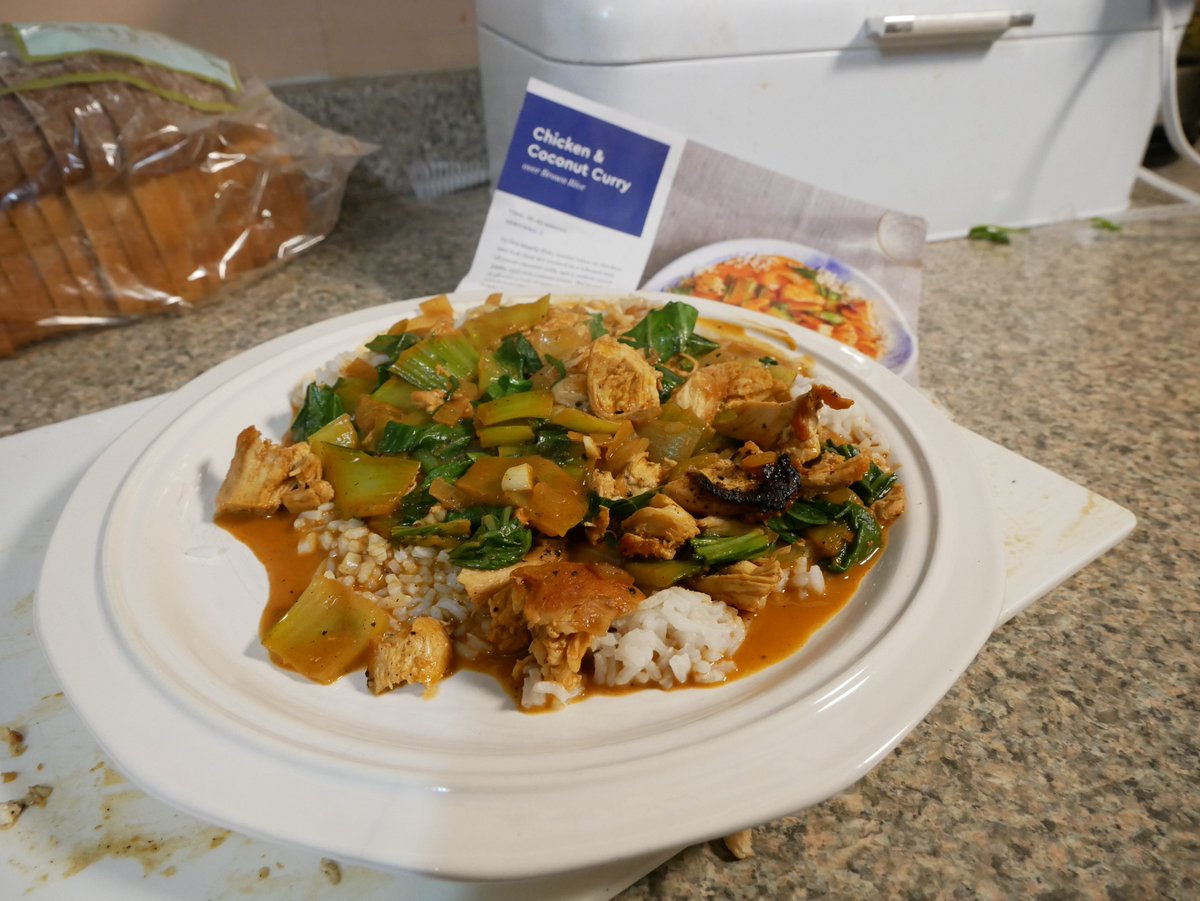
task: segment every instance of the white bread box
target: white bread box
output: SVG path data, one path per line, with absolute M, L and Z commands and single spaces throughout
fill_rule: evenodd
M 976 224 L 1023 226 L 1116 212 L 1126 207 L 1160 98 L 1160 17 L 1174 48 L 1191 13 L 1193 0 L 1021 0 L 1012 4 L 983 0 L 477 0 L 480 62 L 490 165 L 493 181 L 501 168 L 529 76 L 678 130 L 687 137 L 820 187 L 927 218 L 931 240 L 962 235 Z

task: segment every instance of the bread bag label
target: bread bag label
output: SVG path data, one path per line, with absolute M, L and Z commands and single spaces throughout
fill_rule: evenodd
M 186 74 L 237 93 L 241 87 L 235 69 L 228 61 L 160 34 L 135 29 L 124 25 L 80 22 L 56 23 L 9 23 L 7 29 L 16 42 L 24 61 L 32 63 L 64 59 L 85 54 L 96 54 L 120 57 Z

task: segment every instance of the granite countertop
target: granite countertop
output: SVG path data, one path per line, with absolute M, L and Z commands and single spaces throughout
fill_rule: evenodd
M 1009 247 L 958 240 L 928 246 L 920 320 L 921 384 L 959 423 L 1131 509 L 1139 522 L 1131 537 L 999 630 L 958 683 L 904 742 L 860 782 L 821 805 L 756 829 L 754 858 L 734 862 L 719 842 L 689 848 L 624 892 L 622 899 L 873 897 L 1187 898 L 1200 896 L 1200 664 L 1194 643 L 1200 614 L 1200 539 L 1190 520 L 1200 489 L 1200 353 L 1200 208 L 1162 207 L 1167 198 L 1140 187 L 1118 233 L 1071 222 L 1015 235 Z M 0 362 L 0 436 L 174 389 L 213 365 L 272 336 L 334 315 L 401 298 L 451 290 L 469 266 L 490 197 L 483 187 L 419 203 L 408 190 L 402 170 L 409 159 L 481 159 L 482 131 L 476 73 L 458 73 L 283 89 L 284 98 L 316 119 L 386 147 L 354 172 L 337 230 L 299 259 L 192 312 L 46 342 Z M 1176 165 L 1172 173 L 1200 190 L 1200 176 Z

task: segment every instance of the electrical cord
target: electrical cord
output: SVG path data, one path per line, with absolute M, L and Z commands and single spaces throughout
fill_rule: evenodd
M 1167 0 L 1155 0 L 1157 8 L 1161 51 L 1160 55 L 1161 69 L 1161 117 L 1164 130 L 1169 142 L 1178 155 L 1195 165 L 1200 166 L 1200 155 L 1187 139 L 1179 112 L 1176 54 L 1177 50 L 1174 38 L 1173 22 L 1168 9 Z

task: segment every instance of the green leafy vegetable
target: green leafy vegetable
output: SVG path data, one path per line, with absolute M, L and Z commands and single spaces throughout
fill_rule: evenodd
M 365 345 L 370 351 L 387 355 L 393 363 L 399 353 L 413 346 L 420 340 L 417 335 L 410 333 L 404 333 L 399 335 L 383 334 L 378 335 Z
M 865 505 L 869 506 L 888 494 L 898 479 L 896 474 L 886 472 L 872 461 L 867 472 L 862 479 L 854 483 L 850 487 L 863 501 Z M 837 445 L 830 441 L 826 441 L 823 448 L 827 451 L 833 451 L 848 459 L 856 456 L 860 453 L 857 447 L 847 444 Z
M 542 360 L 532 345 L 524 335 L 518 332 L 510 335 L 503 339 L 494 354 L 495 360 L 516 378 L 527 379 L 542 368 Z
M 665 362 L 680 352 L 695 357 L 699 357 L 718 349 L 718 344 L 693 332 L 699 313 L 693 306 L 677 301 L 671 301 L 661 308 L 652 310 L 636 325 L 621 337 L 624 342 L 645 351 L 659 362 Z
M 971 228 L 968 233 L 967 238 L 971 240 L 985 241 L 997 244 L 1007 245 L 1011 243 L 1010 234 L 1022 232 L 1026 230 L 1005 227 L 996 225 L 980 225 Z
M 843 505 L 817 500 L 798 500 L 782 513 L 770 518 L 766 522 L 767 527 L 789 543 L 794 543 L 804 538 L 803 533 L 811 527 L 829 524 L 836 520 L 841 512 Z
M 530 391 L 533 383 L 527 379 L 519 379 L 507 373 L 502 373 L 488 388 L 482 397 L 493 400 L 524 392 Z
M 1122 228 L 1119 224 L 1115 223 L 1108 219 L 1101 217 L 1093 217 L 1090 221 L 1091 226 L 1099 230 L 1117 232 Z
M 836 521 L 844 523 L 853 533 L 853 538 L 831 559 L 823 564 L 830 572 L 841 573 L 870 558 L 881 545 L 882 531 L 876 519 L 866 507 L 852 501 L 837 504 L 816 499 L 797 501 L 785 512 L 767 520 L 766 527 L 788 542 L 793 543 L 803 538 L 806 531 L 810 528 L 828 525 Z
M 655 489 L 628 498 L 620 499 L 610 499 L 597 496 L 597 504 L 609 508 L 611 520 L 617 523 L 627 518 L 640 509 L 648 505 L 656 493 Z
M 877 521 L 867 508 L 851 503 L 846 503 L 840 516 L 854 532 L 854 538 L 844 546 L 836 556 L 825 564 L 830 572 L 843 573 L 870 558 L 880 548 L 882 541 L 882 531 Z
M 656 364 L 655 369 L 660 373 L 662 381 L 659 393 L 660 404 L 666 404 L 676 389 L 686 381 L 685 377 L 678 374 L 660 364 Z
M 583 461 L 583 449 L 581 444 L 570 439 L 567 428 L 550 424 L 544 424 L 538 428 L 534 442 L 522 448 L 521 455 L 540 456 L 566 468 L 578 467 Z
M 553 367 L 558 373 L 555 383 L 560 380 L 566 377 L 567 371 L 564 362 L 551 354 L 546 354 L 544 358 L 546 364 Z
M 532 531 L 515 518 L 513 508 L 506 506 L 501 514 L 488 513 L 482 517 L 479 526 L 472 535 L 449 554 L 451 562 L 463 567 L 488 570 L 500 569 L 520 562 L 528 552 L 532 544 Z
M 714 567 L 762 556 L 770 549 L 773 543 L 771 538 L 761 530 L 754 530 L 738 536 L 726 536 L 703 534 L 690 540 L 690 545 L 696 557 L 707 566 Z
M 307 386 L 303 403 L 291 425 L 291 432 L 296 440 L 304 440 L 324 426 L 345 412 L 343 405 L 333 387 L 321 385 L 314 382 Z
M 436 468 L 447 460 L 452 459 L 465 450 L 472 440 L 473 433 L 469 425 L 461 423 L 452 426 L 434 422 L 416 426 L 394 422 L 388 422 L 376 446 L 376 452 L 382 455 L 409 454 L 419 461 L 426 471 Z
M 396 526 L 392 527 L 390 534 L 393 544 L 407 544 L 443 548 L 456 547 L 471 534 L 472 526 L 466 518 L 436 523 Z
M 604 323 L 604 318 L 603 314 L 598 312 L 590 315 L 587 322 L 590 337 L 594 340 L 606 334 L 607 330 Z
M 464 454 L 456 458 L 427 469 L 424 476 L 418 484 L 403 500 L 395 512 L 398 522 L 411 524 L 425 517 L 437 501 L 433 496 L 429 494 L 429 489 L 435 480 L 440 478 L 447 482 L 453 483 L 470 468 L 474 461 L 468 456 Z

